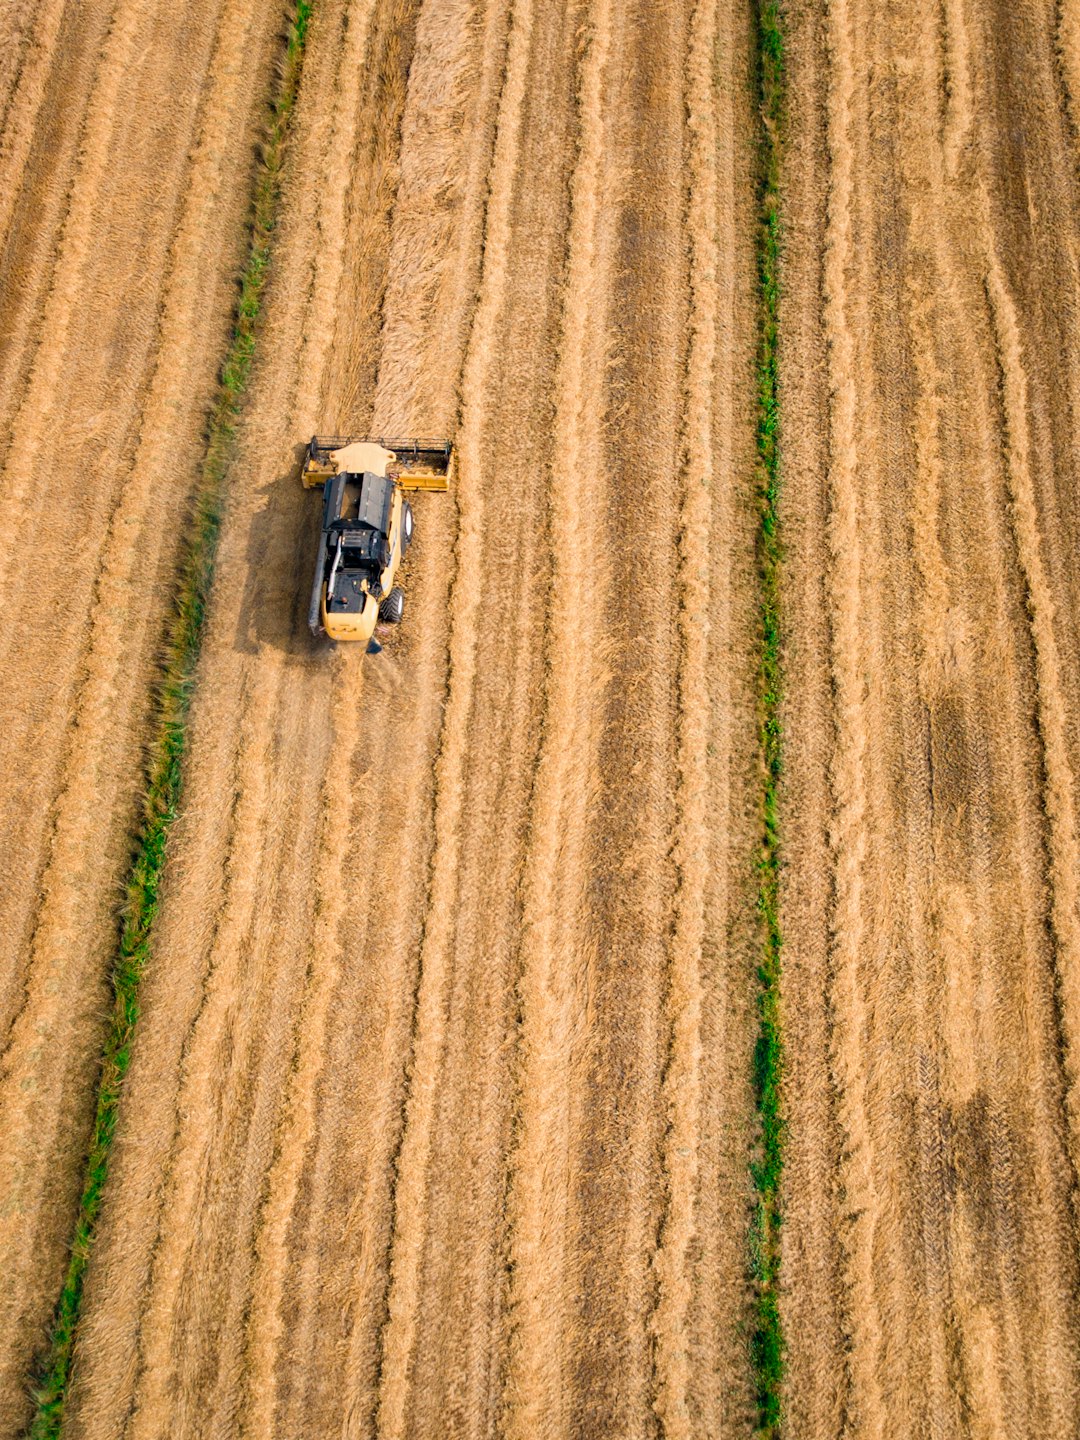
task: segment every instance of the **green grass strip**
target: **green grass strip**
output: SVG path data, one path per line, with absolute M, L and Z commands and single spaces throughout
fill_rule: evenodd
M 260 310 L 268 275 L 288 130 L 296 99 L 313 0 L 298 0 L 289 23 L 255 183 L 248 255 L 234 315 L 234 327 L 209 422 L 206 454 L 186 545 L 158 690 L 155 732 L 149 757 L 142 820 L 136 837 L 112 978 L 114 1004 L 105 1040 L 85 1180 L 65 1279 L 56 1310 L 49 1346 L 34 1387 L 36 1408 L 29 1432 L 31 1440 L 55 1440 L 61 1431 L 86 1272 L 107 1177 L 120 1100 L 139 1012 L 138 989 L 150 952 L 168 836 L 179 806 L 188 711 L 215 559 L 227 474 L 234 452 L 237 427 L 255 353 Z
M 760 742 L 764 760 L 763 825 L 759 864 L 758 905 L 762 926 L 758 1005 L 760 1026 L 754 1052 L 753 1081 L 760 1122 L 760 1145 L 751 1167 L 755 1196 L 750 1242 L 755 1311 L 751 1350 L 758 1415 L 758 1435 L 773 1440 L 780 1432 L 785 1348 L 779 1307 L 780 1253 L 780 1193 L 784 1146 L 782 1099 L 784 1052 L 780 1012 L 780 987 L 782 940 L 779 917 L 780 847 L 779 793 L 783 762 L 781 610 L 782 550 L 778 509 L 780 490 L 778 383 L 778 318 L 781 235 L 779 202 L 781 138 L 784 94 L 784 61 L 780 0 L 757 0 L 760 134 L 758 273 L 760 334 L 757 367 L 757 446 L 760 517 L 757 545 L 761 591 Z

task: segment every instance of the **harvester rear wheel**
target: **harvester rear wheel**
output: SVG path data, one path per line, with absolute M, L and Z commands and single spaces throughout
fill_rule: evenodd
M 394 586 L 381 604 L 379 610 L 379 621 L 385 624 L 396 625 L 400 623 L 403 617 L 404 603 L 404 593 L 400 586 Z

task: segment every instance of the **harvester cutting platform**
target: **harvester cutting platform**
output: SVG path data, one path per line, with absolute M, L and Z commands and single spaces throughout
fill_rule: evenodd
M 450 441 L 316 436 L 310 442 L 301 477 L 306 488 L 323 487 L 323 518 L 309 614 L 309 626 L 316 636 L 324 633 L 336 641 L 364 642 L 373 654 L 381 648 L 374 637 L 376 623 L 397 624 L 403 617 L 404 594 L 394 580 L 412 538 L 414 514 L 402 491 L 448 490 L 453 468 L 453 449 Z

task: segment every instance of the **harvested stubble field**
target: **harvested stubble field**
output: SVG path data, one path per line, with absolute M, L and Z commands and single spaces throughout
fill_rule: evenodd
M 1080 962 L 1078 450 L 1080 403 L 1080 7 L 1071 0 L 787 0 L 781 61 L 766 0 L 315 0 L 291 117 L 254 367 L 242 407 L 187 729 L 182 800 L 169 847 L 62 1410 L 64 1437 L 697 1437 L 776 1433 L 803 1437 L 1072 1435 L 1080 1428 L 1078 1223 Z M 154 690 L 244 257 L 269 96 L 281 82 L 282 11 L 259 0 L 53 0 L 0 9 L 0 457 L 3 461 L 0 978 L 0 1438 L 27 1434 L 83 1185 L 121 903 L 155 715 Z M 311 642 L 305 620 L 319 504 L 297 484 L 298 445 L 315 431 L 453 434 L 460 464 L 453 493 L 419 498 L 405 623 L 377 659 Z M 775 880 L 783 949 L 777 1050 L 763 1076 L 760 971 Z M 771 322 L 779 323 L 780 548 L 761 541 L 771 436 Z M 779 1229 L 760 1163 L 761 1106 L 781 1079 Z M 779 871 L 760 849 L 772 798 L 762 735 L 782 723 Z M 781 222 L 779 311 L 759 218 L 778 180 Z M 763 649 L 772 577 L 780 583 L 782 693 Z M 763 1280 L 777 1264 L 782 1350 L 762 1331 Z

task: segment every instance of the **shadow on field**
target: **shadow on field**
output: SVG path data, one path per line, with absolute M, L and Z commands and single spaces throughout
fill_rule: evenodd
M 305 490 L 300 481 L 300 470 L 306 446 L 295 446 L 291 464 L 257 493 L 263 502 L 251 518 L 246 548 L 246 571 L 244 593 L 234 639 L 234 649 L 253 654 L 270 645 L 298 663 L 309 664 L 330 654 L 328 642 L 315 640 L 307 627 L 308 611 L 321 520 L 322 498 L 320 490 Z

